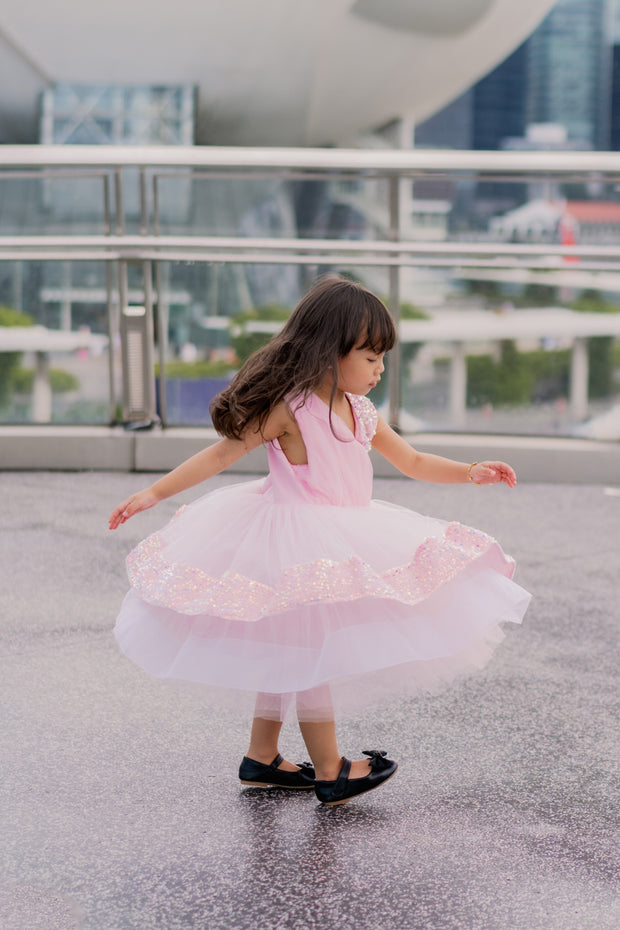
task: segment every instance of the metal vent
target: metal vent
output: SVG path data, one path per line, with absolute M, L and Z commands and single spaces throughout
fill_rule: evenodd
M 155 396 L 153 372 L 152 319 L 144 306 L 129 306 L 124 308 L 121 319 L 122 358 L 123 376 L 123 419 L 127 422 L 152 422 L 155 418 Z

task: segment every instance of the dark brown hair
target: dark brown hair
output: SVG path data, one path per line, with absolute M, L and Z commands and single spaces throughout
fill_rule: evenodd
M 303 401 L 320 387 L 329 371 L 336 373 L 338 360 L 349 353 L 356 346 L 378 353 L 389 351 L 395 343 L 396 331 L 391 315 L 380 299 L 360 284 L 332 275 L 321 278 L 301 300 L 280 332 L 268 344 L 251 355 L 225 390 L 213 399 L 210 410 L 214 427 L 220 434 L 238 440 L 251 423 L 260 431 L 271 411 L 285 398 L 299 397 Z M 337 386 L 334 378 L 330 408 Z

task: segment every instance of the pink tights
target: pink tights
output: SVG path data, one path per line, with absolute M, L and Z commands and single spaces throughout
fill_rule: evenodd
M 276 721 L 283 721 L 292 702 L 293 697 L 296 697 L 296 705 L 297 719 L 301 722 L 311 722 L 330 721 L 334 719 L 334 711 L 329 684 L 324 684 L 308 690 L 295 693 L 291 692 L 282 694 L 264 693 L 258 693 L 253 716 Z

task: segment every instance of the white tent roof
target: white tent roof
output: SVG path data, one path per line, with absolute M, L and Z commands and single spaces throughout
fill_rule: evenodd
M 347 143 L 359 133 L 404 114 L 420 121 L 447 103 L 509 54 L 535 28 L 555 0 L 422 0 L 205 0 L 177 0 L 173 3 L 150 0 L 109 0 L 104 4 L 51 0 L 34 8 L 20 0 L 3 0 L 0 12 L 0 128 L 3 142 L 37 142 L 38 96 L 42 89 L 57 82 L 152 84 L 193 84 L 199 87 L 198 143 L 240 145 L 315 145 Z

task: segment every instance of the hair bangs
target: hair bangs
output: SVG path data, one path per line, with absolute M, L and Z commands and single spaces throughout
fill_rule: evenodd
M 373 295 L 369 294 L 370 300 L 366 300 L 366 318 L 364 334 L 365 340 L 358 348 L 369 349 L 378 354 L 390 351 L 396 342 L 396 328 L 392 317 L 385 305 Z

